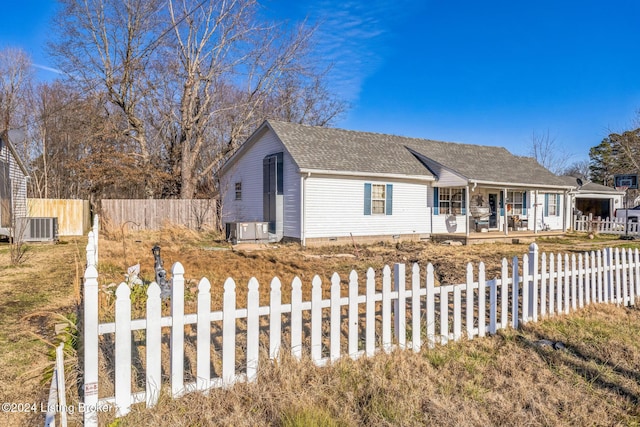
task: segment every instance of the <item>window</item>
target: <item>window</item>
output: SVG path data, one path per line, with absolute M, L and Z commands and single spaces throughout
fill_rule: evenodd
M 465 190 L 458 188 L 435 188 L 435 198 L 437 201 L 437 210 L 436 214 L 448 214 L 459 215 L 465 213 Z
M 240 182 L 236 182 L 235 185 L 235 200 L 242 200 L 242 183 Z
M 372 184 L 372 194 L 371 198 L 372 210 L 372 214 L 385 214 L 385 203 L 386 199 L 385 190 L 385 186 L 377 184 Z
M 523 192 L 508 192 L 507 195 L 508 200 L 507 205 L 508 215 L 524 215 L 526 206 L 525 205 L 525 197 Z
M 546 193 L 545 196 L 544 216 L 560 216 L 560 195 L 552 193 Z
M 380 184 L 364 183 L 364 215 L 392 215 L 392 202 L 393 188 L 392 184 Z

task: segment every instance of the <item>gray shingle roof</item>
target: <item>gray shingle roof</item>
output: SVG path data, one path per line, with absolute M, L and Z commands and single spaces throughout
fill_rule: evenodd
M 614 188 L 591 182 L 587 182 L 577 191 L 587 193 L 591 192 L 594 193 L 603 193 L 622 194 Z M 576 177 L 570 176 L 561 176 L 560 178 L 568 185 L 572 185 L 577 189 L 578 185 Z
M 497 147 L 444 142 L 390 135 L 302 125 L 269 120 L 268 124 L 276 133 L 301 169 L 372 173 L 432 176 L 431 172 L 406 148 L 408 148 L 458 174 L 469 180 L 510 184 L 560 186 L 568 186 L 563 180 L 538 164 L 533 158 L 516 156 L 501 147 Z
M 388 135 L 351 131 L 339 129 L 309 126 L 268 120 L 268 123 L 276 133 L 300 168 L 331 171 L 354 172 L 385 174 L 401 174 L 433 177 L 432 173 L 413 155 L 409 151 L 398 146 L 398 137 Z

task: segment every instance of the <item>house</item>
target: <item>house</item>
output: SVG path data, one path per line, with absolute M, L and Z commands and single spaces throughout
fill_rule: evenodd
M 0 132 L 0 236 L 9 236 L 16 219 L 27 216 L 27 179 L 28 175 L 26 167 L 19 157 L 13 143 L 23 135 L 18 131 L 9 131 L 7 132 Z
M 571 191 L 572 201 L 572 205 L 575 211 L 579 211 L 583 215 L 604 218 L 613 218 L 615 210 L 623 207 L 625 192 L 617 190 L 614 188 L 591 182 L 586 183 L 572 176 L 561 176 L 567 185 L 571 185 L 575 188 Z
M 267 222 L 271 240 L 291 239 L 299 241 L 304 245 L 327 242 L 391 239 L 425 239 L 437 236 L 468 236 L 472 233 L 497 232 L 507 235 L 513 230 L 555 230 L 566 231 L 570 225 L 565 214 L 571 204 L 570 192 L 574 187 L 542 167 L 532 158 L 515 156 L 503 148 L 435 141 L 397 136 L 309 126 L 269 120 L 263 123 L 222 167 L 218 176 L 222 203 L 222 221 L 226 223 Z

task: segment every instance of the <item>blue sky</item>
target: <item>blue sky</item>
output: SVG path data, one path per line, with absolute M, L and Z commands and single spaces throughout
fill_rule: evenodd
M 300 0 L 296 1 L 264 0 L 264 13 L 270 18 L 295 22 L 304 18 L 322 23 L 317 44 L 323 60 L 334 65 L 331 88 L 350 102 L 351 108 L 337 126 L 343 128 L 449 141 L 502 146 L 517 154 L 527 154 L 533 132 L 539 135 L 548 133 L 559 149 L 573 156 L 572 161 L 587 160 L 589 148 L 596 145 L 611 132 L 618 132 L 635 127 L 640 107 L 640 25 L 636 24 L 640 13 L 638 0 L 580 1 L 539 0 L 535 2 L 455 0 L 392 1 L 382 0 Z M 4 22 L 0 27 L 0 48 L 10 45 L 24 48 L 39 66 L 53 66 L 43 53 L 54 3 L 48 0 L 23 0 L 3 5 Z M 40 69 L 38 74 L 46 79 L 48 73 Z

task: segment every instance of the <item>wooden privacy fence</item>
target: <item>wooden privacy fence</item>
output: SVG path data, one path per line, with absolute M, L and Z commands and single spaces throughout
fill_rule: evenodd
M 27 212 L 29 217 L 58 217 L 58 236 L 81 236 L 85 235 L 91 226 L 91 218 L 90 205 L 88 200 L 71 199 L 41 199 L 29 198 L 27 201 Z
M 628 222 L 623 218 L 609 218 L 603 219 L 590 216 L 584 216 L 576 217 L 575 224 L 575 231 L 584 232 L 591 232 L 605 234 L 624 235 L 626 234 L 635 236 L 640 235 L 640 225 L 638 222 L 629 220 Z
M 103 199 L 101 203 L 102 215 L 107 222 L 116 226 L 125 225 L 131 229 L 138 230 L 156 230 L 167 224 L 183 225 L 191 229 L 217 228 L 217 205 L 215 199 Z
M 271 280 L 269 301 L 259 301 L 259 284 L 254 277 L 249 281 L 246 306 L 237 307 L 236 283 L 230 278 L 225 281 L 221 307 L 212 309 L 211 284 L 205 277 L 198 284 L 196 313 L 185 313 L 185 272 L 180 262 L 172 265 L 170 315 L 162 317 L 160 291 L 156 282 L 147 287 L 146 317 L 132 320 L 131 287 L 123 282 L 116 289 L 114 322 L 100 323 L 98 317 L 98 277 L 94 247 L 97 241 L 92 237 L 87 248 L 87 267 L 84 278 L 84 373 L 85 407 L 93 409 L 115 404 L 117 417 L 127 414 L 133 404 L 145 402 L 148 407 L 156 405 L 163 383 L 163 369 L 172 396 L 256 379 L 261 349 L 273 360 L 286 350 L 298 359 L 306 355 L 318 365 L 324 365 L 341 357 L 357 358 L 396 348 L 418 351 L 425 345 L 431 347 L 464 338 L 471 339 L 544 317 L 565 314 L 593 303 L 634 304 L 639 291 L 640 264 L 638 251 L 611 249 L 574 255 L 539 254 L 535 243 L 522 258 L 503 259 L 500 276 L 487 281 L 484 263 L 479 263 L 475 279 L 472 264 L 467 265 L 466 284 L 436 286 L 433 267 L 430 263 L 424 270 L 414 263 L 408 276 L 404 263 L 384 267 L 380 281 L 371 267 L 363 280 L 353 270 L 345 287 L 337 273 L 332 276 L 328 292 L 318 275 L 312 279 L 310 299 L 303 300 L 302 280 L 295 278 L 285 304 L 279 278 Z M 102 350 L 113 360 L 113 395 L 105 395 L 98 382 L 99 355 Z M 171 366 L 162 366 L 163 328 L 170 328 L 168 355 Z M 97 411 L 85 411 L 85 425 L 97 425 Z

